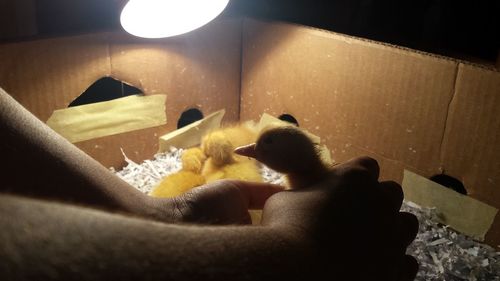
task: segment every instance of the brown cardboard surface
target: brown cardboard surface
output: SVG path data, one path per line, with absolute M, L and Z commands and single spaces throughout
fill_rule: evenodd
M 450 226 L 456 230 L 480 241 L 484 241 L 485 234 L 488 232 L 498 211 L 499 210 L 480 201 L 454 191 L 417 174 L 404 169 L 404 178 L 402 184 L 405 196 L 405 200 L 416 203 L 421 206 L 426 207 L 436 208 L 437 212 L 437 218 L 440 223 Z
M 124 163 L 120 148 L 136 162 L 149 158 L 158 151 L 158 137 L 174 130 L 181 112 L 191 107 L 200 108 L 205 114 L 225 108 L 226 123 L 240 120 L 258 120 L 263 113 L 277 116 L 285 112 L 295 116 L 303 128 L 320 137 L 331 151 L 332 161 L 341 162 L 356 156 L 367 155 L 377 159 L 381 167 L 381 178 L 402 181 L 404 168 L 426 177 L 443 172 L 462 180 L 473 198 L 500 209 L 500 148 L 499 144 L 500 122 L 497 115 L 500 104 L 500 73 L 441 57 L 297 25 L 246 20 L 242 24 L 240 20 L 227 19 L 213 22 L 194 32 L 169 39 L 154 40 L 135 38 L 123 33 L 103 33 L 0 45 L 0 86 L 44 122 L 55 110 L 64 108 L 94 82 L 104 76 L 112 76 L 142 89 L 146 95 L 166 94 L 167 125 L 80 142 L 76 145 L 106 166 L 121 167 Z M 498 214 L 485 240 L 492 245 L 500 244 L 500 219 Z
M 45 122 L 54 110 L 68 107 L 69 103 L 85 91 L 87 87 L 100 78 L 109 75 L 109 59 L 107 49 L 107 34 L 97 34 L 95 35 L 88 35 L 8 44 L 0 46 L 0 86 L 37 117 Z
M 500 72 L 491 71 L 462 63 L 459 68 L 455 90 L 455 95 L 450 104 L 449 115 L 443 142 L 442 157 L 442 165 L 446 173 L 461 180 L 471 196 L 500 209 L 500 120 L 499 116 L 500 102 Z M 500 219 L 497 215 L 497 221 L 486 238 L 489 241 L 495 241 L 500 245 Z
M 450 105 L 450 112 L 443 143 L 442 160 L 447 174 L 454 176 L 462 180 L 470 194 L 487 203 L 492 204 L 500 202 L 500 119 L 498 114 L 500 106 L 500 72 L 494 72 L 468 65 L 461 64 L 458 73 L 455 95 Z
M 457 62 L 437 58 L 309 28 L 285 24 L 249 21 L 245 22 L 244 39 L 241 119 L 253 119 L 263 111 L 275 115 L 286 113 L 294 115 L 303 127 L 320 136 L 331 149 L 334 161 L 343 161 L 359 153 L 374 155 L 378 158 L 402 163 L 416 170 L 431 174 L 439 172 L 439 150 L 447 113 L 446 109 L 452 97 Z
M 450 59 L 297 25 L 248 20 L 244 22 L 241 103 L 241 119 L 257 119 L 263 112 L 276 116 L 285 113 L 292 114 L 304 128 L 321 137 L 322 141 L 330 148 L 333 161 L 341 162 L 353 157 L 367 155 L 377 159 L 381 167 L 381 179 L 392 179 L 402 183 L 403 169 L 408 169 L 426 177 L 443 172 L 464 181 L 472 197 L 485 202 L 496 208 L 500 207 L 500 193 L 498 186 L 500 172 L 499 119 L 497 115 L 500 104 L 500 78 L 498 73 L 469 65 Z M 485 240 L 492 245 L 500 245 L 500 221 L 498 215 Z
M 142 89 L 147 93 L 167 93 L 166 107 L 168 120 L 176 121 L 167 123 L 168 131 L 176 129 L 175 125 L 181 113 L 191 107 L 197 107 L 206 114 L 222 109 L 226 110 L 225 121 L 233 122 L 239 120 L 239 98 L 240 76 L 241 42 L 241 20 L 222 20 L 213 22 L 193 32 L 181 36 L 157 40 L 147 40 L 134 37 L 124 33 L 114 33 L 112 41 L 117 43 L 110 46 L 112 70 L 112 75 L 118 77 Z
M 178 129 L 160 137 L 159 140 L 159 152 L 163 152 L 168 151 L 172 147 L 180 149 L 180 148 L 184 149 L 200 145 L 202 140 L 203 136 L 213 130 L 220 128 L 222 119 L 225 114 L 225 110 L 220 110 L 209 115 L 202 119 L 192 123 L 182 128 Z
M 68 104 L 82 93 L 94 82 L 103 76 L 112 76 L 142 89 L 146 95 L 153 94 L 166 94 L 167 125 L 78 143 L 79 147 L 104 165 L 118 168 L 125 164 L 119 148 L 130 147 L 133 153 L 125 151 L 133 161 L 141 161 L 152 156 L 158 149 L 158 136 L 174 130 L 180 114 L 188 108 L 196 107 L 206 114 L 222 108 L 226 109 L 226 122 L 238 121 L 239 105 L 241 43 L 241 20 L 227 19 L 213 22 L 194 32 L 171 39 L 156 40 L 136 38 L 123 32 L 94 34 L 0 45 L 0 86 L 36 116 L 45 122 L 54 110 L 66 108 Z

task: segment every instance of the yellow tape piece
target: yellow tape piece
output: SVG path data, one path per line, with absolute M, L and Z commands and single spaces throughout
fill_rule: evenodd
M 404 170 L 404 176 L 402 185 L 404 193 L 405 200 L 414 202 L 423 207 L 434 207 L 439 211 L 438 219 L 440 223 L 448 225 L 458 231 L 481 241 L 483 241 L 486 234 L 490 228 L 498 211 L 499 210 L 480 201 L 454 191 L 430 180 L 407 170 Z
M 182 128 L 178 129 L 160 137 L 159 140 L 159 152 L 163 152 L 168 151 L 170 147 L 181 148 L 187 148 L 199 145 L 203 136 L 210 131 L 215 129 L 220 128 L 221 121 L 225 113 L 225 110 L 221 110 L 211 114 L 203 119 L 199 120 L 188 125 Z
M 106 136 L 152 127 L 163 125 L 167 122 L 165 105 L 166 95 L 156 95 L 140 96 L 129 96 L 109 101 L 72 107 L 65 109 L 55 110 L 47 122 L 47 125 L 73 143 Z

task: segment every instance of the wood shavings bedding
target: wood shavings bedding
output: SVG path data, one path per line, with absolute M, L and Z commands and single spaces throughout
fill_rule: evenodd
M 481 280 L 488 281 L 500 281 L 500 252 L 489 246 L 476 241 L 445 226 L 438 223 L 435 219 L 437 213 L 434 209 L 421 207 L 411 202 L 403 202 L 402 210 L 416 215 L 420 223 L 419 233 L 414 241 L 409 247 L 407 252 L 418 259 L 420 267 L 416 280 L 420 281 L 439 280 L 460 281 L 464 280 L 477 281 Z M 147 160 L 140 164 L 136 163 L 124 156 L 128 165 L 120 171 L 111 170 L 124 180 L 147 195 L 159 181 L 164 177 L 180 170 L 182 150 L 173 148 L 169 152 L 156 154 L 153 160 Z M 285 181 L 282 175 L 264 166 L 261 171 L 264 181 L 276 184 L 281 184 Z

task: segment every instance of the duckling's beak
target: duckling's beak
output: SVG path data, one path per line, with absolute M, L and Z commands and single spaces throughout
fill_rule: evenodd
M 255 148 L 257 144 L 253 143 L 248 145 L 239 147 L 234 150 L 234 153 L 244 156 L 255 158 L 257 157 Z

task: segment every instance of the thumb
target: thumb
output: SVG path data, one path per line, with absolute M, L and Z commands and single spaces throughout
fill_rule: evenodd
M 273 184 L 265 183 L 252 182 L 233 180 L 229 180 L 230 183 L 239 188 L 243 195 L 247 198 L 248 202 L 248 209 L 263 209 L 264 205 L 268 198 L 275 194 L 284 190 L 285 188 L 282 186 Z

